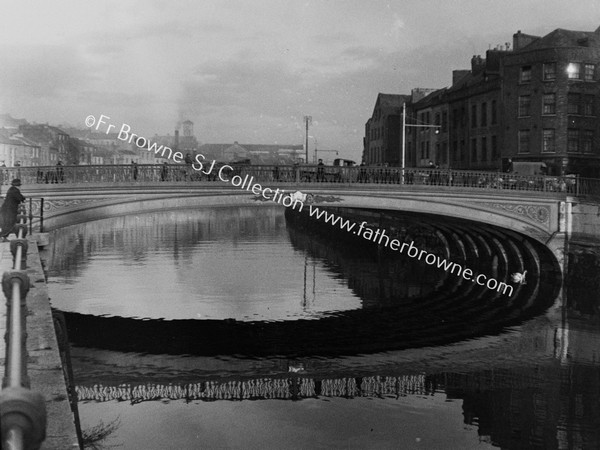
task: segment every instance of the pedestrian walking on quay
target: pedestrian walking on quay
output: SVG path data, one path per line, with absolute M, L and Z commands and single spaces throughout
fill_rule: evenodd
M 7 241 L 7 237 L 14 229 L 17 222 L 17 217 L 18 207 L 21 202 L 25 201 L 25 197 L 21 193 L 18 187 L 21 186 L 21 180 L 17 178 L 11 182 L 11 186 L 8 190 L 4 201 L 0 209 L 0 241 L 5 242 Z

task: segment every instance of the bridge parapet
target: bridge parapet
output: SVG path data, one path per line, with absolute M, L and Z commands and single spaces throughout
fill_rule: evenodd
M 536 176 L 488 171 L 473 171 L 419 168 L 375 167 L 369 166 L 347 167 L 315 165 L 253 165 L 213 163 L 209 168 L 195 164 L 99 165 L 21 167 L 4 169 L 5 183 L 12 178 L 20 178 L 24 184 L 33 185 L 53 184 L 128 183 L 143 184 L 160 182 L 167 183 L 231 182 L 234 177 L 250 180 L 254 183 L 340 184 L 392 185 L 397 188 L 410 188 L 416 186 L 436 186 L 453 189 L 501 190 L 536 192 L 562 192 L 572 195 L 600 197 L 600 180 L 580 178 L 574 175 L 558 176 Z

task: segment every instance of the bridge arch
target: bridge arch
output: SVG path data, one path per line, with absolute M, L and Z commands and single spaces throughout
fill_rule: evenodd
M 309 201 L 304 202 L 304 208 L 346 207 L 351 208 L 392 210 L 439 215 L 468 220 L 497 226 L 524 234 L 548 246 L 555 254 L 562 266 L 566 233 L 569 225 L 568 211 L 570 199 L 562 194 L 510 191 L 505 190 L 477 192 L 470 190 L 449 190 L 434 186 L 422 186 L 415 188 L 380 185 L 341 185 L 279 183 L 270 187 L 290 192 L 300 191 L 309 195 Z M 259 195 L 222 183 L 203 183 L 193 184 L 171 183 L 150 183 L 146 184 L 120 183 L 109 185 L 103 184 L 32 185 L 24 190 L 25 195 L 33 199 L 32 205 L 35 215 L 39 214 L 43 197 L 44 229 L 49 230 L 72 224 L 127 214 L 202 207 L 239 206 L 273 204 Z

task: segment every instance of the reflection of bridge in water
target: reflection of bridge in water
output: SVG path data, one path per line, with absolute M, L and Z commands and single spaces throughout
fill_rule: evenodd
M 97 384 L 92 386 L 76 386 L 78 401 L 112 401 L 129 401 L 133 404 L 146 401 L 169 399 L 190 401 L 239 400 L 281 399 L 296 400 L 307 398 L 316 398 L 321 396 L 350 398 L 357 397 L 378 397 L 389 396 L 398 397 L 408 395 L 433 395 L 435 389 L 425 375 L 407 375 L 398 377 L 388 376 L 377 376 L 331 379 L 319 379 L 296 376 L 285 378 L 263 378 L 246 380 L 220 381 L 215 380 L 184 384 L 153 384 L 106 386 Z
M 554 364 L 544 364 L 516 370 L 498 368 L 471 373 L 412 374 L 397 376 L 379 376 L 324 378 L 297 376 L 221 381 L 208 380 L 183 384 L 123 384 L 115 386 L 96 384 L 92 386 L 76 386 L 79 401 L 125 401 L 135 404 L 150 401 L 184 401 L 188 403 L 222 401 L 237 401 L 278 400 L 299 401 L 313 399 L 381 399 L 385 401 L 416 402 L 444 395 L 445 401 L 462 400 L 464 423 L 477 426 L 479 435 L 488 437 L 495 445 L 507 448 L 572 448 L 574 442 L 600 443 L 600 409 L 596 399 L 600 389 L 597 367 L 576 366 L 571 367 Z M 559 430 L 571 430 L 568 434 Z
M 587 448 L 576 444 L 590 443 L 592 449 L 600 440 L 600 404 L 596 401 L 600 393 L 598 365 L 563 365 L 556 359 L 541 360 L 535 359 L 518 367 L 502 367 L 506 363 L 492 364 L 487 368 L 472 372 L 411 373 L 399 375 L 388 374 L 361 376 L 351 375 L 317 376 L 299 373 L 276 377 L 223 379 L 210 377 L 185 383 L 136 382 L 114 385 L 97 383 L 76 386 L 78 401 L 110 402 L 129 402 L 133 405 L 153 401 L 184 401 L 188 403 L 223 401 L 300 401 L 341 399 L 359 401 L 363 399 L 405 403 L 425 408 L 432 407 L 433 398 L 440 397 L 445 401 L 461 400 L 464 424 L 477 426 L 479 436 L 502 448 Z

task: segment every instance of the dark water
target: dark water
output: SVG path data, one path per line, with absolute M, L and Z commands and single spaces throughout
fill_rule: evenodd
M 72 358 L 83 429 L 112 423 L 115 429 L 102 444 L 130 449 L 257 448 L 600 448 L 600 322 L 599 317 L 600 259 L 594 248 L 574 247 L 566 283 L 548 252 L 503 230 L 423 216 L 385 215 L 377 211 L 360 213 L 363 219 L 419 246 L 502 280 L 515 271 L 528 270 L 528 282 L 509 297 L 474 285 L 444 271 L 389 252 L 369 242 L 296 217 L 285 217 L 281 208 L 240 208 L 217 208 L 196 212 L 178 211 L 103 220 L 56 230 L 47 257 L 52 307 L 64 312 L 72 345 Z M 357 217 L 357 212 L 339 210 L 341 214 Z

